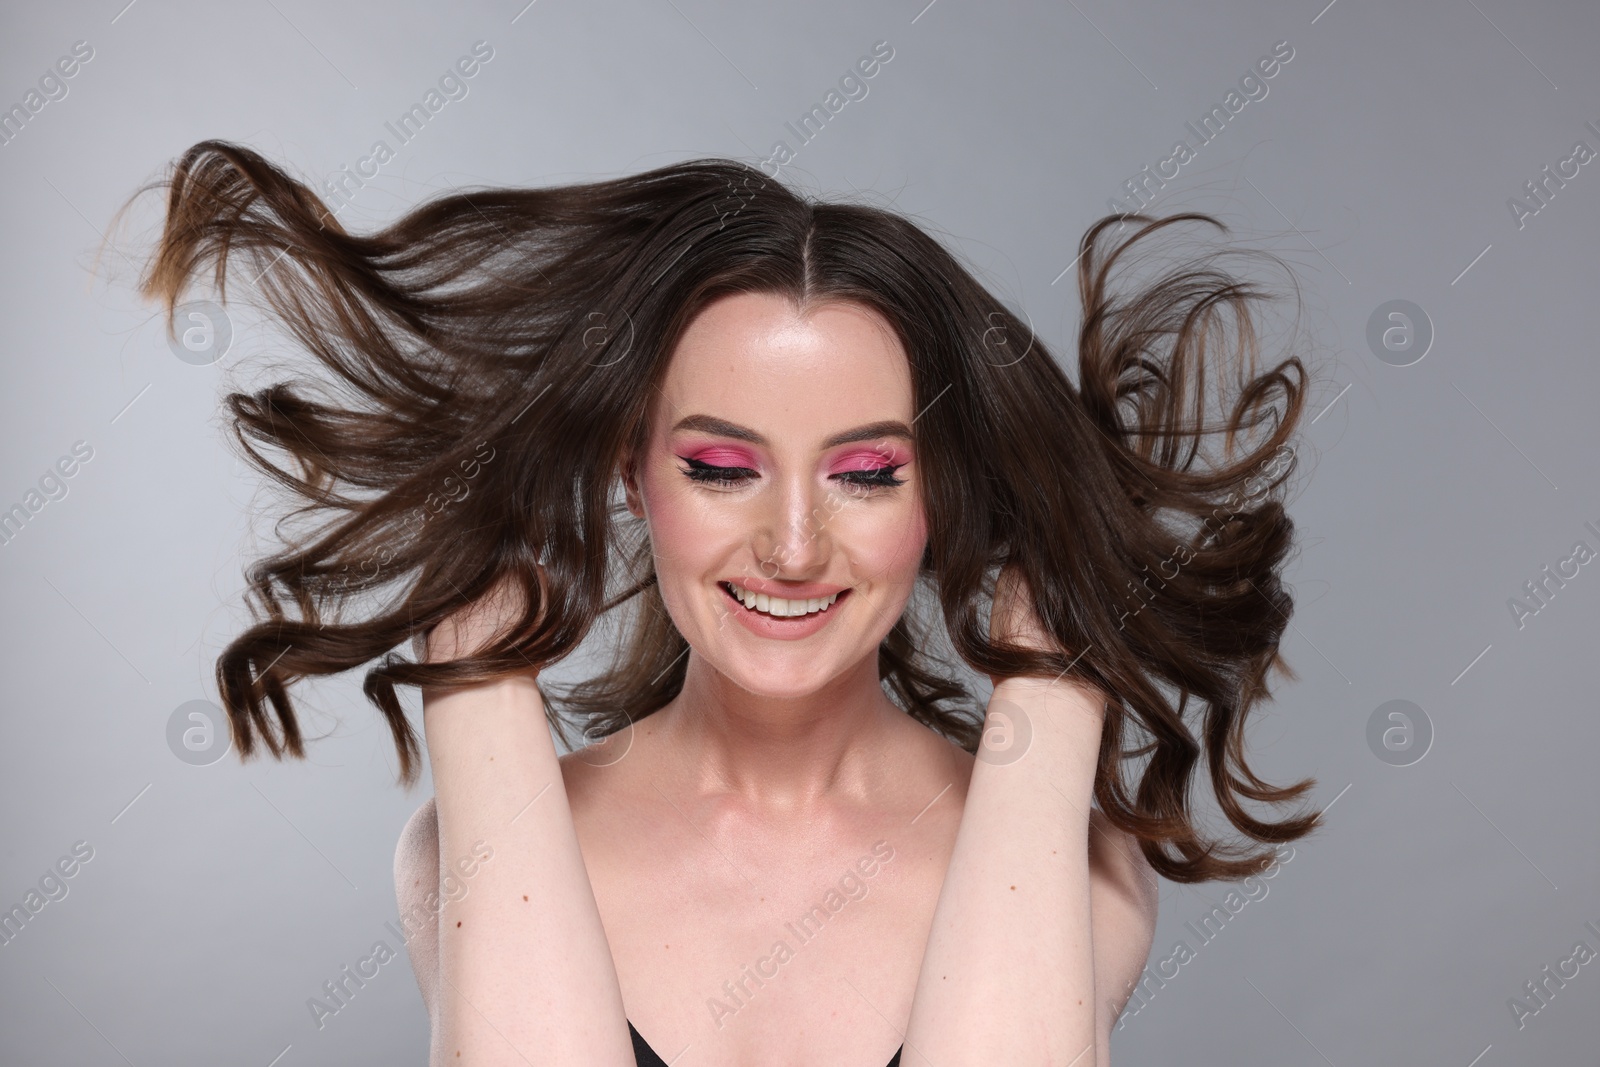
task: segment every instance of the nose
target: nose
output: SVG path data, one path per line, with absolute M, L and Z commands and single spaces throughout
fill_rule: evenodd
M 761 509 L 751 540 L 758 575 L 771 580 L 786 579 L 804 580 L 814 577 L 826 564 L 832 549 L 830 521 L 839 509 L 831 494 L 806 477 L 796 476 L 775 484 L 759 505 Z

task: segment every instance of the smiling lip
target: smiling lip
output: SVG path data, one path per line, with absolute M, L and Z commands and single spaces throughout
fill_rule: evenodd
M 836 594 L 834 601 L 826 610 L 817 610 L 796 616 L 776 616 L 747 605 L 735 596 L 731 588 L 734 583 L 753 592 L 757 591 L 750 585 L 720 581 L 718 586 L 730 607 L 730 612 L 749 630 L 758 636 L 782 639 L 797 639 L 807 637 L 822 629 L 838 611 L 851 592 L 847 586 L 825 592 L 819 600 Z M 792 587 L 790 601 L 800 600 L 798 591 L 810 589 L 806 586 Z M 759 583 L 773 589 L 776 583 Z
M 821 598 L 846 591 L 849 587 L 818 583 L 781 582 L 754 577 L 740 577 L 720 580 L 719 584 L 732 584 L 753 592 L 791 599 Z

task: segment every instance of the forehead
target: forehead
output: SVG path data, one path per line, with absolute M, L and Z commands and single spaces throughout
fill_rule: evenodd
M 686 328 L 670 360 L 657 405 L 658 426 L 669 426 L 690 413 L 716 415 L 757 429 L 765 435 L 796 440 L 827 437 L 833 432 L 884 419 L 912 420 L 913 389 L 909 361 L 892 327 L 878 312 L 861 304 L 838 302 L 816 305 L 802 315 L 786 297 L 765 293 L 739 293 L 721 297 L 706 306 Z

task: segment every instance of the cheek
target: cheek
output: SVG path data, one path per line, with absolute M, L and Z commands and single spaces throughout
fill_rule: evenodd
M 662 485 L 658 476 L 646 476 L 640 487 L 646 514 L 651 542 L 658 559 L 669 559 L 680 555 L 683 548 L 693 544 L 698 526 L 697 518 L 682 494 L 673 492 L 670 487 Z
M 897 570 L 907 570 L 914 579 L 925 551 L 927 536 L 927 526 L 920 504 L 903 528 L 903 534 L 897 542 L 893 558 L 893 564 Z
M 658 575 L 664 584 L 671 584 L 676 574 L 685 571 L 697 575 L 727 553 L 730 542 L 739 539 L 739 518 L 735 510 L 724 506 L 718 507 L 715 499 L 698 492 L 673 470 L 657 471 L 643 478 L 640 486 Z
M 920 503 L 896 508 L 865 509 L 842 525 L 848 549 L 857 567 L 868 574 L 877 575 L 888 581 L 914 581 L 920 565 L 927 539 L 927 527 Z

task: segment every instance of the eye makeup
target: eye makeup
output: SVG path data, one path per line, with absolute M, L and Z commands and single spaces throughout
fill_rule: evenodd
M 685 450 L 679 457 L 687 462 L 726 468 L 759 469 L 759 464 L 753 453 L 746 449 L 735 446 L 718 444 L 696 447 Z
M 884 468 L 897 468 L 906 464 L 911 458 L 909 451 L 901 446 L 881 442 L 870 447 L 851 449 L 835 457 L 830 466 L 829 474 L 875 471 Z
M 726 487 L 738 486 L 758 473 L 748 468 L 711 465 L 693 457 L 680 457 L 689 466 L 682 472 L 692 481 Z
M 828 477 L 852 487 L 866 489 L 895 487 L 905 483 L 894 475 L 898 469 L 911 461 L 911 451 L 904 445 L 881 440 L 870 445 L 851 447 L 834 456 L 828 464 Z M 675 454 L 687 467 L 681 472 L 692 481 L 723 487 L 734 487 L 760 476 L 761 464 L 754 452 L 744 447 L 723 443 L 708 443 L 689 447 Z

